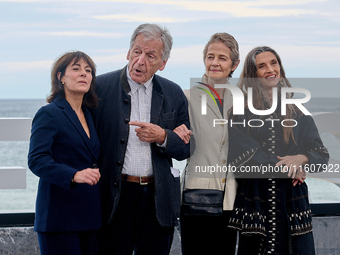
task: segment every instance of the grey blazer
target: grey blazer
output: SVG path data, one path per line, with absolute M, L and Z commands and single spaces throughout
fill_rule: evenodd
M 201 115 L 201 95 L 207 93 L 196 87 L 205 87 L 200 85 L 191 88 L 190 90 L 185 90 L 184 92 L 189 102 L 189 112 L 191 127 L 195 141 L 195 151 L 188 160 L 187 166 L 185 171 L 183 171 L 182 178 L 185 178 L 183 189 L 212 189 L 223 190 L 226 184 L 223 206 L 223 210 L 232 210 L 236 194 L 237 184 L 233 174 L 224 172 L 222 167 L 226 170 L 229 145 L 228 128 L 228 124 L 217 124 L 214 128 L 213 123 L 214 119 L 228 119 L 228 111 L 232 105 L 232 97 L 230 91 L 225 89 L 223 108 L 223 116 L 211 97 L 207 95 L 207 115 Z

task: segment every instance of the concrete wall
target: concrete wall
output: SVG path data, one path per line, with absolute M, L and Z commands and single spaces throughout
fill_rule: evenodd
M 39 249 L 38 241 L 36 232 L 33 231 L 33 227 L 15 227 L 11 228 L 0 228 L 0 255 L 36 255 L 40 254 Z
M 12 228 L 0 228 L 0 255 L 40 255 L 37 236 L 32 227 L 14 227 Z M 314 237 L 317 255 L 340 255 L 340 216 L 336 216 L 332 217 L 313 217 Z M 180 255 L 181 253 L 179 233 L 176 228 L 171 254 L 172 255 Z
M 317 255 L 340 255 L 340 216 L 336 216 L 332 217 L 313 217 L 313 224 L 314 230 L 313 232 Z

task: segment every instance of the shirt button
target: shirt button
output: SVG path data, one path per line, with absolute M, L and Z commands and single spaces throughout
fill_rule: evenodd
M 222 178 L 222 183 L 225 183 L 226 181 L 225 177 L 223 180 Z
M 226 164 L 226 160 L 222 160 L 222 164 Z
M 225 143 L 225 140 L 223 140 L 222 145 L 226 144 Z

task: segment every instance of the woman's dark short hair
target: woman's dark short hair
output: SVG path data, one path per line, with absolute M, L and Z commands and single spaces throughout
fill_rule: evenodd
M 51 93 L 47 98 L 47 102 L 50 103 L 59 96 L 65 97 L 64 86 L 61 82 L 61 78 L 65 75 L 66 67 L 71 63 L 76 63 L 80 61 L 80 60 L 84 60 L 90 67 L 92 71 L 92 79 L 89 90 L 84 96 L 83 101 L 83 105 L 87 107 L 91 107 L 92 108 L 97 107 L 98 103 L 98 99 L 94 89 L 95 85 L 96 76 L 96 67 L 93 61 L 88 55 L 83 52 L 79 51 L 69 52 L 64 54 L 56 60 L 53 64 L 51 74 Z M 58 77 L 59 72 L 60 76 Z

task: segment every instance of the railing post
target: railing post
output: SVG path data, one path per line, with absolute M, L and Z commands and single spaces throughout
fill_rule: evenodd
M 32 120 L 31 118 L 0 118 L 0 141 L 28 141 L 30 137 L 30 132 Z M 0 189 L 26 189 L 26 168 L 21 166 L 0 166 Z

